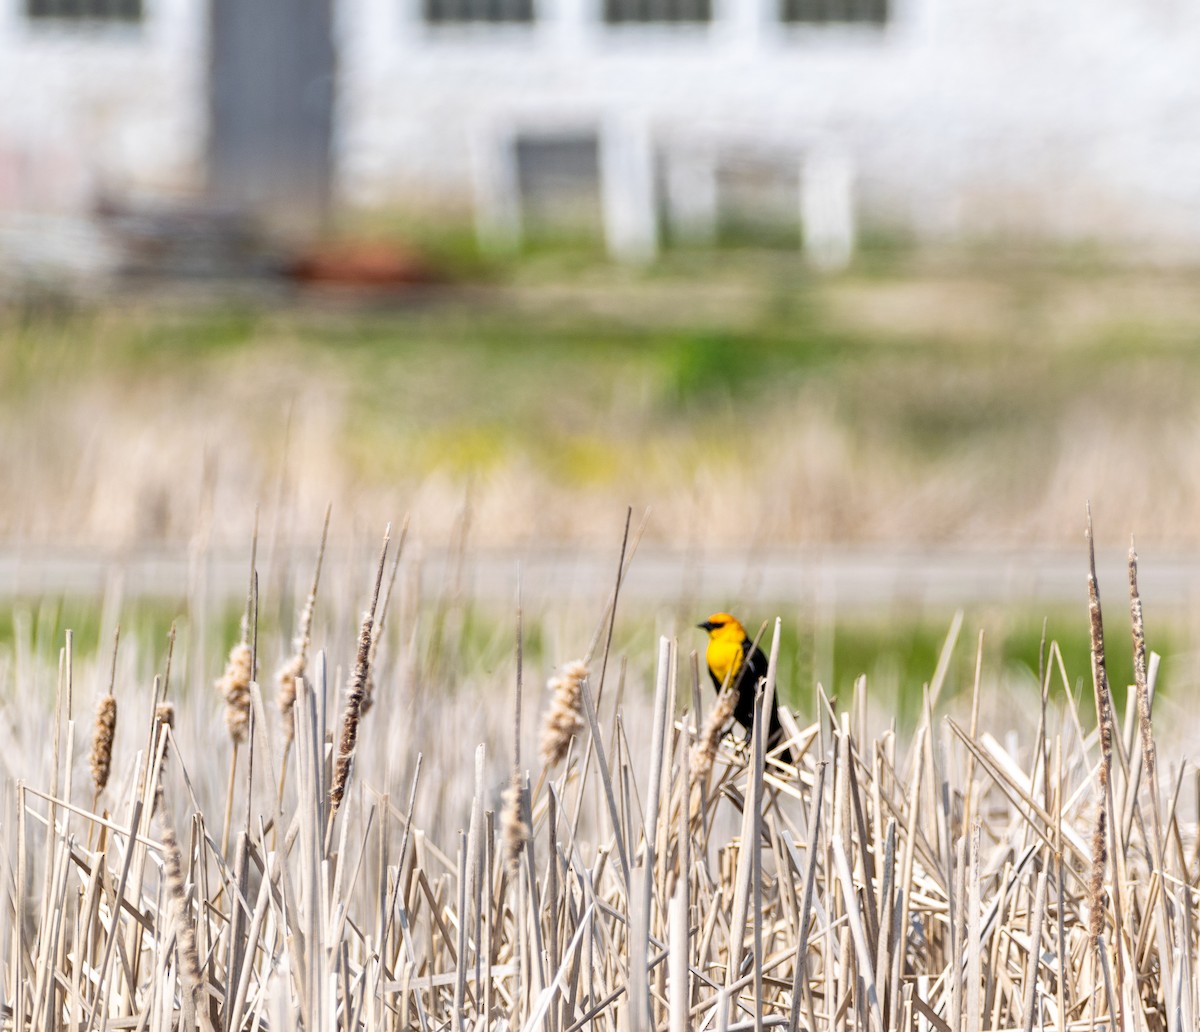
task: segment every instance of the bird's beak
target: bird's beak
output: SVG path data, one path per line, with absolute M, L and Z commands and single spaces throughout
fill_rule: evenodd
M 702 629 L 710 633 L 714 626 L 711 621 L 705 621 L 695 625 L 700 629 Z

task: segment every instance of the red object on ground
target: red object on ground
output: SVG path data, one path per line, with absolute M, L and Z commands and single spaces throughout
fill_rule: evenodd
M 309 284 L 325 284 L 372 287 L 397 287 L 438 283 L 444 279 L 422 255 L 401 245 L 373 242 L 351 241 L 318 245 L 296 257 L 288 266 L 288 276 L 299 282 Z

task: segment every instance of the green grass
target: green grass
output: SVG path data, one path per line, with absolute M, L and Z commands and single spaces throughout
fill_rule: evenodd
M 793 254 L 745 250 L 672 251 L 647 270 L 620 269 L 598 260 L 558 261 L 553 250 L 514 258 L 434 293 L 357 307 L 306 294 L 282 304 L 215 303 L 148 307 L 131 298 L 91 308 L 44 305 L 0 310 L 0 431 L 43 477 L 12 469 L 30 498 L 54 509 L 65 477 L 91 495 L 123 491 L 71 473 L 68 460 L 92 445 L 103 454 L 125 453 L 134 429 L 122 418 L 137 410 L 145 427 L 170 427 L 180 452 L 200 457 L 233 455 L 272 480 L 315 406 L 326 468 L 344 470 L 352 493 L 414 498 L 432 477 L 466 491 L 516 480 L 568 524 L 576 490 L 621 512 L 627 503 L 656 505 L 730 483 L 745 499 L 741 539 L 784 547 L 819 540 L 1003 542 L 1026 514 L 1062 505 L 1013 533 L 1021 541 L 1050 527 L 1055 544 L 1073 540 L 1085 496 L 1097 503 L 1101 525 L 1151 541 L 1178 534 L 1170 505 L 1142 514 L 1135 502 L 1154 493 L 1142 463 L 1104 482 L 1114 441 L 1134 454 L 1186 453 L 1200 371 L 1200 314 L 1191 273 L 1123 272 L 1096 265 L 970 261 L 946 268 L 886 240 L 843 275 L 818 277 Z M 896 528 L 877 518 L 919 496 L 943 498 L 954 502 Z M 0 502 L 0 524 L 31 532 L 12 500 Z M 175 485 L 130 483 L 129 492 L 173 498 Z M 1058 486 L 1070 468 L 1081 472 L 1066 492 Z M 735 530 L 725 525 L 713 538 L 728 545 Z M 651 532 L 669 541 L 677 527 L 657 526 Z M 446 251 L 469 246 L 446 238 Z
M 931 681 L 954 614 L 933 612 L 845 615 L 828 628 L 809 614 L 779 610 L 784 619 L 778 687 L 780 698 L 808 720 L 816 717 L 816 683 L 848 707 L 858 678 L 865 675 L 870 708 L 911 730 L 921 716 L 923 687 Z M 942 691 L 943 703 L 967 706 L 973 690 L 979 629 L 984 628 L 982 690 L 1024 688 L 1028 692 L 1012 697 L 1015 706 L 1035 707 L 1041 654 L 1049 662 L 1051 643 L 1057 643 L 1072 693 L 1087 703 L 1092 689 L 1086 607 L 1041 612 L 1015 606 L 967 611 Z M 475 685 L 488 685 L 495 672 L 512 664 L 516 614 L 492 603 L 430 599 L 424 617 L 417 678 L 429 690 L 456 692 L 461 687 L 451 672 L 468 673 Z M 63 644 L 65 630 L 72 629 L 75 655 L 82 663 L 97 655 L 107 672 L 111 629 L 101 627 L 102 613 L 95 598 L 73 597 L 0 605 L 0 654 L 24 642 L 39 655 L 50 656 Z M 119 617 L 125 639 L 158 644 L 157 669 L 143 672 L 147 689 L 154 673 L 162 673 L 170 627 L 177 624 L 180 656 L 186 655 L 194 629 L 184 605 L 149 599 L 126 599 Z M 540 671 L 548 671 L 585 650 L 583 633 L 562 641 L 554 607 L 535 606 L 525 613 L 524 660 L 535 693 Z M 1152 628 L 1148 647 L 1165 657 L 1158 689 L 1167 697 L 1188 687 L 1187 652 L 1190 637 L 1182 621 L 1170 620 Z M 623 606 L 614 634 L 613 671 L 622 658 L 654 654 L 658 632 L 654 611 L 634 605 Z M 1123 609 L 1110 612 L 1106 646 L 1108 673 L 1119 713 L 1123 713 L 1132 671 L 1132 652 Z M 216 678 L 229 648 L 240 636 L 241 605 L 233 602 L 211 611 L 202 665 Z M 292 614 L 275 599 L 266 599 L 260 612 L 259 637 L 268 643 L 290 639 Z M 703 658 L 704 635 L 690 626 L 691 610 L 678 618 L 681 655 L 695 651 Z M 1049 699 L 1056 705 L 1064 701 L 1064 684 L 1056 661 L 1050 669 Z M 270 694 L 276 655 L 262 656 L 262 681 Z M 713 690 L 702 666 L 701 691 L 707 702 Z M 330 628 L 349 643 L 357 628 Z M 769 650 L 769 625 L 761 646 Z M 83 688 L 89 699 L 94 685 Z

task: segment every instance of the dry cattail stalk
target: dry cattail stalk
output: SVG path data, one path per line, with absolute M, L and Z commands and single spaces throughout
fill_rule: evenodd
M 360 631 L 355 670 L 350 680 L 330 799 L 332 812 L 336 813 L 343 799 L 353 756 L 356 749 L 359 725 L 363 711 L 363 703 L 365 698 L 373 620 L 369 612 L 364 614 Z
M 540 755 L 544 766 L 551 767 L 560 762 L 566 755 L 572 739 L 582 731 L 584 723 L 581 713 L 582 703 L 582 685 L 588 674 L 584 661 L 576 660 L 565 664 L 560 675 L 549 680 L 548 687 L 553 694 L 543 726 L 540 744 Z
M 393 594 L 398 568 L 403 552 L 409 525 L 409 517 L 406 515 L 400 531 L 391 569 L 387 590 L 380 604 L 378 619 L 373 633 L 363 702 L 361 711 L 364 716 L 373 705 L 375 686 L 376 656 L 380 641 L 384 636 L 390 602 Z
M 370 608 L 364 615 L 359 636 L 355 667 L 348 686 L 348 693 L 330 795 L 331 817 L 335 816 L 343 800 L 357 743 L 358 729 L 362 715 L 369 674 L 373 627 L 391 531 L 390 523 L 384 536 Z
M 249 727 L 251 698 L 250 686 L 255 676 L 256 649 L 251 646 L 251 631 L 252 625 L 257 641 L 257 581 L 256 560 L 258 537 L 258 511 L 256 507 L 251 549 L 249 583 L 245 609 L 242 617 L 240 640 L 231 650 L 222 676 L 214 683 L 225 702 L 225 721 L 234 746 L 233 760 L 230 773 L 230 782 L 232 786 L 238 746 L 246 740 Z
M 246 639 L 244 628 L 243 638 L 231 649 L 223 675 L 216 681 L 215 686 L 225 700 L 225 720 L 231 738 L 235 744 L 244 743 L 247 735 L 251 702 L 250 685 L 253 679 L 252 662 L 252 650 Z
M 168 752 L 168 739 L 164 739 L 164 727 L 174 728 L 175 709 L 173 703 L 165 701 L 156 705 L 155 710 L 154 741 L 156 749 L 161 740 L 161 752 L 155 780 L 156 790 L 152 805 L 152 812 L 158 812 L 161 806 L 164 792 L 163 776 Z
M 1140 738 L 1144 765 L 1149 782 L 1154 786 L 1156 774 L 1156 757 L 1153 736 L 1151 707 L 1148 682 L 1143 612 L 1137 581 L 1138 569 L 1138 555 L 1132 543 L 1127 557 L 1130 589 L 1130 604 L 1136 696 L 1139 715 Z
M 517 870 L 521 852 L 528 839 L 530 830 L 522 815 L 522 787 L 520 773 L 514 769 L 509 784 L 504 790 L 502 798 L 501 829 L 504 860 L 507 867 L 513 872 Z
M 295 702 L 297 680 L 306 674 L 308 652 L 311 645 L 312 625 L 324 554 L 326 546 L 331 507 L 327 507 L 320 545 L 312 584 L 301 613 L 293 646 L 295 651 L 290 659 L 278 670 L 276 677 L 278 685 L 277 702 L 280 712 L 285 743 L 292 743 L 295 731 L 293 710 Z
M 1103 933 L 1105 898 L 1104 878 L 1107 859 L 1107 808 L 1109 804 L 1109 783 L 1113 746 L 1113 724 L 1104 650 L 1102 613 L 1096 576 L 1094 542 L 1089 505 L 1087 534 L 1089 549 L 1088 595 L 1089 601 L 1091 663 L 1102 758 L 1098 772 L 1100 795 L 1100 808 L 1092 838 L 1092 862 L 1088 892 L 1089 934 L 1096 940 L 1096 949 L 1104 949 L 1100 937 Z
M 736 692 L 727 687 L 720 695 L 716 704 L 710 713 L 701 730 L 698 744 L 691 758 L 691 777 L 693 781 L 699 781 L 707 777 L 712 767 L 719 742 L 725 729 L 733 718 L 737 699 Z
M 185 990 L 194 997 L 201 986 L 201 974 L 194 927 L 190 918 L 190 912 L 182 866 L 181 850 L 172 823 L 164 817 L 162 824 L 162 839 L 164 847 L 164 872 L 166 889 L 170 904 L 175 927 L 179 961 L 179 973 Z

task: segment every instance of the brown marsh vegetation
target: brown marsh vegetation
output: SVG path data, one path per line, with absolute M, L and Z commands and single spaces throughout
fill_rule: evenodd
M 818 689 L 811 721 L 783 711 L 796 766 L 721 736 L 723 704 L 704 685 L 690 643 L 663 636 L 648 654 L 617 653 L 611 635 L 623 574 L 635 557 L 627 530 L 609 597 L 582 629 L 563 624 L 552 699 L 523 662 L 523 642 L 537 630 L 515 599 L 504 662 L 485 672 L 456 668 L 451 656 L 411 677 L 428 620 L 396 574 L 404 533 L 391 534 L 351 603 L 322 594 L 319 561 L 298 579 L 296 641 L 265 643 L 257 634 L 260 593 L 252 573 L 243 624 L 224 674 L 197 678 L 167 643 L 123 638 L 85 661 L 67 633 L 55 667 L 25 641 L 5 663 L 5 791 L 0 846 L 0 941 L 5 1029 L 464 1029 L 875 1030 L 1087 1029 L 1192 1030 L 1200 1013 L 1200 841 L 1182 789 L 1196 769 L 1160 748 L 1151 722 L 1160 660 L 1147 650 L 1131 550 L 1128 606 L 1115 622 L 1116 585 L 1107 585 L 1107 625 L 1093 571 L 1079 601 L 1089 609 L 1092 690 L 1078 694 L 1057 643 L 1043 643 L 1039 691 L 1020 692 L 985 671 L 983 634 L 976 644 L 975 678 L 947 704 L 952 654 L 972 649 L 955 622 L 921 692 L 920 716 L 910 736 L 870 711 L 866 681 L 838 700 Z M 1103 645 L 1129 617 L 1134 660 L 1128 708 L 1115 712 Z M 772 665 L 757 703 L 758 720 L 776 686 L 782 625 L 777 620 L 762 637 Z M 159 673 L 130 678 L 130 655 L 142 652 Z M 39 703 L 37 684 L 55 685 L 53 708 Z M 331 652 L 323 628 L 344 627 Z

